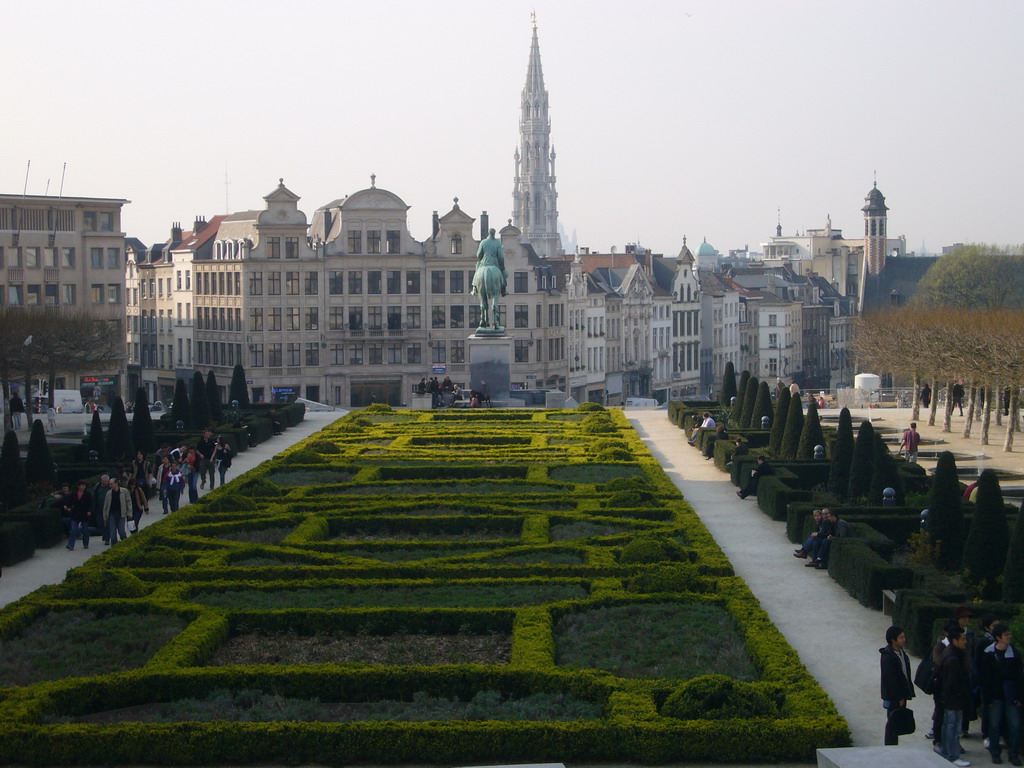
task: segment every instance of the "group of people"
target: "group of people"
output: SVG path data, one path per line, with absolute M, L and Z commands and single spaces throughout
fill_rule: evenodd
M 432 408 L 451 407 L 459 403 L 468 402 L 469 407 L 481 407 L 484 403 L 489 404 L 489 399 L 484 392 L 473 389 L 468 391 L 461 388 L 447 376 L 441 381 L 435 376 L 429 379 L 423 377 L 416 387 L 416 393 L 421 395 L 426 394 L 432 395 Z
M 86 481 L 79 480 L 73 491 L 66 485 L 51 497 L 50 503 L 61 505 L 68 535 L 67 550 L 73 550 L 79 537 L 87 550 L 91 536 L 101 536 L 105 545 L 112 545 L 136 530 L 143 514 L 149 514 L 149 498 L 155 494 L 162 508 L 162 514 L 178 511 L 183 493 L 188 493 L 188 503 L 193 503 L 199 499 L 199 490 L 209 485 L 213 490 L 218 476 L 223 486 L 235 452 L 222 437 L 214 438 L 211 430 L 206 430 L 196 445 L 162 446 L 150 461 L 140 450 L 128 468 L 118 463 L 113 470 L 102 475 L 100 481 L 90 490 Z
M 884 743 L 891 746 L 898 743 L 898 732 L 892 728 L 894 710 L 905 709 L 915 694 L 914 683 L 927 682 L 933 697 L 932 726 L 926 737 L 932 740 L 934 750 L 948 761 L 961 768 L 969 766 L 960 738 L 969 735 L 969 722 L 979 718 L 984 747 L 989 751 L 993 765 L 1001 765 L 1004 744 L 1010 764 L 1021 767 L 1021 706 L 1024 699 L 1024 667 L 1020 650 L 1012 644 L 1012 633 L 1008 625 L 994 615 L 985 615 L 980 622 L 981 636 L 970 625 L 973 614 L 969 606 L 958 607 L 915 677 L 911 676 L 909 657 L 904 649 L 906 637 L 901 627 L 893 626 L 886 631 L 886 647 L 880 648 L 881 694 L 883 705 L 889 715 Z
M 823 570 L 827 569 L 832 541 L 836 538 L 843 538 L 851 535 L 851 528 L 848 522 L 841 519 L 837 513 L 827 508 L 813 510 L 814 529 L 800 547 L 794 551 L 794 557 L 809 560 L 804 566 Z

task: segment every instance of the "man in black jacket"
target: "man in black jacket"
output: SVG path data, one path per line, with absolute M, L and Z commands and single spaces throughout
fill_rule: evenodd
M 774 474 L 774 470 L 768 462 L 765 456 L 761 455 L 756 458 L 757 463 L 757 467 L 752 471 L 750 479 L 741 491 L 737 491 L 737 496 L 742 499 L 752 494 L 756 494 L 759 480 L 761 477 Z
M 200 457 L 199 465 L 199 469 L 201 481 L 201 488 L 205 488 L 207 477 L 209 478 L 211 491 L 214 487 L 215 471 L 216 467 L 213 459 L 216 447 L 216 441 L 213 439 L 212 430 L 206 430 L 203 435 L 203 439 L 198 442 L 196 446 L 196 450 Z
M 939 697 L 945 710 L 943 720 L 940 753 L 947 760 L 960 768 L 967 768 L 971 763 L 961 759 L 960 735 L 962 728 L 962 719 L 964 711 L 970 705 L 970 678 L 969 665 L 966 651 L 967 638 L 963 628 L 957 625 L 951 625 L 947 630 L 948 645 L 943 652 L 940 660 L 938 680 L 939 686 Z
M 1009 760 L 1015 766 L 1020 766 L 1020 707 L 1024 694 L 1024 670 L 1019 649 L 1011 644 L 1012 635 L 1008 626 L 998 622 L 990 630 L 995 640 L 979 654 L 979 681 L 988 706 L 989 748 L 993 764 L 1001 764 L 1000 734 L 1002 723 L 1006 723 L 1007 743 Z
M 880 649 L 881 695 L 883 706 L 887 710 L 888 719 L 885 731 L 885 745 L 898 745 L 898 735 L 892 726 L 893 720 L 892 714 L 894 710 L 906 708 L 908 700 L 914 697 L 914 687 L 912 682 L 909 657 L 904 650 L 906 636 L 902 628 L 892 625 L 886 632 L 886 646 Z

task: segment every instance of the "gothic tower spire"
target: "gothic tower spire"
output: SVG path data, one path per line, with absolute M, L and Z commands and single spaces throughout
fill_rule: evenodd
M 866 272 L 870 274 L 878 274 L 885 268 L 886 258 L 887 234 L 886 229 L 888 209 L 883 194 L 879 191 L 876 182 L 865 198 L 865 204 L 862 209 L 865 219 L 864 255 L 867 268 Z
M 513 202 L 513 223 L 523 233 L 523 237 L 541 257 L 550 257 L 562 254 L 562 246 L 558 232 L 557 211 L 557 193 L 555 189 L 555 164 L 556 154 L 550 140 L 550 120 L 548 114 L 548 94 L 544 85 L 536 21 L 534 15 L 532 38 L 525 85 L 521 97 L 520 144 L 514 153 L 515 167 Z

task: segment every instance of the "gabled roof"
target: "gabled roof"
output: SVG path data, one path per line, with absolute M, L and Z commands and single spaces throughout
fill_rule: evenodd
M 221 223 L 229 217 L 226 215 L 220 215 L 212 218 L 210 222 L 197 233 L 187 235 L 179 245 L 174 248 L 174 250 L 190 250 L 195 251 L 201 248 L 216 237 Z
M 938 260 L 938 256 L 926 257 L 902 256 L 898 257 L 889 256 L 886 260 L 885 265 L 879 275 L 866 274 L 864 278 L 862 311 L 866 312 L 890 307 L 892 303 L 891 294 L 896 291 L 900 299 L 900 303 L 905 303 L 916 291 L 918 283 L 931 266 Z

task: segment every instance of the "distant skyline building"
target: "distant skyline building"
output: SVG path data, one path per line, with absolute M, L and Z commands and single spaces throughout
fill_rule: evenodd
M 526 80 L 521 99 L 520 145 L 515 152 L 515 170 L 513 200 L 513 225 L 521 231 L 523 240 L 530 243 L 537 254 L 544 259 L 564 253 L 559 233 L 555 168 L 556 153 L 550 139 L 551 125 L 549 115 L 548 94 L 544 85 L 536 21 L 534 21 L 531 47 Z

